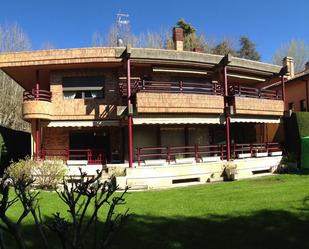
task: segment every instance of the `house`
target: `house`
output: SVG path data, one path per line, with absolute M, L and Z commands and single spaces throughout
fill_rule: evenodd
M 286 82 L 285 87 L 286 96 L 285 105 L 286 110 L 290 110 L 296 112 L 304 112 L 309 110 L 309 62 L 306 63 L 304 70 L 298 73 L 295 73 L 294 64 L 294 59 L 291 57 L 286 57 L 284 60 L 283 65 L 286 60 L 286 64 L 289 68 L 290 73 Z
M 32 124 L 32 154 L 36 159 L 61 158 L 67 161 L 69 167 L 83 166 L 90 170 L 98 167 L 116 165 L 127 167 L 126 176 L 132 178 L 137 183 L 140 178 L 163 174 L 162 178 L 173 175 L 178 179 L 188 178 L 202 181 L 198 174 L 222 175 L 223 162 L 235 162 L 239 169 L 246 168 L 251 175 L 258 171 L 269 170 L 280 163 L 282 152 L 280 145 L 280 124 L 284 111 L 284 99 L 285 67 L 242 59 L 230 56 L 222 56 L 195 52 L 183 51 L 183 31 L 177 27 L 174 31 L 175 50 L 136 48 L 94 48 L 62 49 L 0 54 L 0 68 L 24 88 L 23 118 Z M 281 87 L 277 90 L 264 90 L 263 87 L 278 81 Z

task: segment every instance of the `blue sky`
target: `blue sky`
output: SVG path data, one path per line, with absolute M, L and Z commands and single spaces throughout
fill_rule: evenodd
M 50 41 L 58 48 L 83 47 L 91 46 L 92 34 L 96 31 L 103 33 L 107 31 L 115 20 L 115 16 L 119 11 L 129 13 L 133 32 L 137 34 L 148 30 L 157 31 L 162 27 L 171 28 L 179 18 L 183 18 L 194 25 L 198 31 L 202 32 L 210 38 L 218 41 L 225 36 L 236 38 L 241 35 L 247 35 L 256 43 L 258 51 L 262 54 L 262 61 L 271 62 L 272 55 L 276 49 L 293 38 L 302 39 L 309 43 L 309 13 L 309 0 L 262 0 L 258 1 L 252 0 L 223 0 L 219 1 L 195 0 L 184 1 L 168 0 L 157 0 L 153 1 L 141 0 L 41 0 L 3 0 L 0 10 L 0 23 L 18 23 L 28 34 L 32 42 L 34 49 L 39 49 L 45 41 Z

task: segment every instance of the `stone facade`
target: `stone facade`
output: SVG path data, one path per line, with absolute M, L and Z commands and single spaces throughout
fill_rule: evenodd
M 259 115 L 265 115 L 282 116 L 284 113 L 284 102 L 281 100 L 259 99 L 255 98 L 241 97 L 235 97 L 235 113 L 238 114 Z
M 222 96 L 208 95 L 191 94 L 171 93 L 137 93 L 137 99 L 136 104 L 138 113 L 222 113 L 224 105 L 223 98 Z

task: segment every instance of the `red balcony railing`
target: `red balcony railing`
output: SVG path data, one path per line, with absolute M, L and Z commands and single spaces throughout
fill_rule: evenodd
M 222 160 L 226 160 L 226 145 L 197 145 L 193 146 L 181 146 L 159 147 L 146 147 L 142 148 L 140 147 L 136 148 L 136 156 L 139 167 L 141 163 L 146 161 L 144 160 L 164 159 L 168 164 L 176 160 L 177 156 L 194 158 L 196 162 L 204 161 L 204 158 L 218 156 Z M 232 144 L 231 151 L 234 159 L 241 158 L 248 158 L 255 157 L 257 153 L 265 153 L 265 156 L 271 156 L 271 152 L 282 152 L 282 146 L 278 143 L 255 143 L 253 144 Z M 244 157 L 239 157 L 240 153 Z
M 137 80 L 132 82 L 131 83 L 131 88 L 132 94 L 139 92 L 165 93 L 173 93 L 196 94 L 218 95 L 222 95 L 222 89 L 220 85 L 216 83 L 204 82 L 185 82 L 181 81 L 177 82 L 153 81 Z M 121 96 L 127 96 L 127 83 L 119 83 Z
M 239 158 L 239 155 L 248 155 L 245 157 L 254 157 L 255 155 L 255 153 L 265 153 L 268 155 L 273 152 L 280 152 L 283 150 L 282 146 L 278 143 L 254 143 L 252 144 L 233 144 L 232 147 L 232 154 L 234 159 Z
M 229 89 L 230 95 L 237 96 L 247 97 L 254 98 L 271 99 L 278 100 L 282 100 L 282 96 L 281 92 L 273 90 L 260 89 L 258 88 L 244 86 L 238 85 L 233 85 L 229 87 Z
M 44 101 L 51 102 L 52 93 L 49 91 L 44 90 L 32 89 L 32 91 L 31 92 L 27 91 L 24 91 L 23 96 L 23 101 L 34 101 L 32 100 L 40 101 Z
M 136 148 L 136 155 L 139 166 L 142 161 L 149 159 L 164 159 L 169 163 L 176 160 L 178 156 L 190 157 L 194 157 L 196 162 L 200 162 L 203 157 L 219 156 L 222 160 L 226 159 L 226 145 L 197 145 L 193 146 L 181 146 L 159 147 L 151 147 L 139 148 L 141 147 Z
M 42 149 L 41 152 L 41 157 L 43 160 L 50 159 L 58 158 L 64 160 L 80 160 L 87 161 L 88 164 L 100 164 L 104 165 L 106 164 L 106 160 L 104 151 L 100 150 L 94 150 L 90 149 L 82 150 L 73 150 L 53 149 Z

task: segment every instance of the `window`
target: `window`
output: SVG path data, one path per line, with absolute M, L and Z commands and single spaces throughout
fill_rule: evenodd
M 303 111 L 301 112 L 306 111 L 306 103 L 304 99 L 302 100 L 300 100 L 300 111 Z
M 62 79 L 64 100 L 65 99 L 100 99 L 104 98 L 104 84 L 105 82 L 104 77 L 100 76 L 85 76 L 83 77 L 65 77 Z
M 289 102 L 291 103 L 288 103 L 288 109 L 294 111 L 295 106 L 293 102 Z

